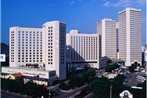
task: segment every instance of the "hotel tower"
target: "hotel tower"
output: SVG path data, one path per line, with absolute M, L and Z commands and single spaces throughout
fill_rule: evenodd
M 120 59 L 124 60 L 125 61 L 125 65 L 127 66 L 131 66 L 132 63 L 136 61 L 140 63 L 141 65 L 141 10 L 139 9 L 131 8 L 127 8 L 124 10 L 119 12 L 119 18 L 118 16 L 119 26 L 119 55 Z

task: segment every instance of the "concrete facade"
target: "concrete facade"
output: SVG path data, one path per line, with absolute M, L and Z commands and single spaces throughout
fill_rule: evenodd
M 102 19 L 101 21 L 97 23 L 97 34 L 99 35 L 100 39 L 100 57 L 102 57 L 106 56 L 112 59 L 116 59 L 117 57 L 117 28 L 116 21 L 111 19 Z
M 132 63 L 136 61 L 140 63 L 141 65 L 141 10 L 139 9 L 130 8 L 126 8 L 125 10 L 119 12 L 119 18 L 118 16 L 119 26 L 119 49 L 120 59 L 124 60 L 125 61 L 125 65 L 127 66 L 131 66 Z
M 66 33 L 67 41 L 66 39 L 67 51 L 67 60 L 68 62 L 80 64 L 81 63 L 90 65 L 92 67 L 96 68 L 100 68 L 99 63 L 99 42 L 98 35 L 96 34 L 80 34 L 78 30 L 71 30 L 67 35 Z
M 38 68 L 39 69 L 43 69 L 47 71 L 55 70 L 57 77 L 59 77 L 61 79 L 66 79 L 66 56 L 65 58 L 66 52 L 66 24 L 62 22 L 58 21 L 52 21 L 44 23 L 42 28 L 34 28 L 16 27 L 11 27 L 10 30 L 10 52 L 10 67 L 30 67 L 34 66 Z

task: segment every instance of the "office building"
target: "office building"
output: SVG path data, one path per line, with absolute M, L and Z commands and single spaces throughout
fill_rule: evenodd
M 124 60 L 126 66 L 130 66 L 133 62 L 137 62 L 141 64 L 141 10 L 139 9 L 131 8 L 127 8 L 124 10 L 119 12 L 119 18 L 118 16 L 119 26 L 119 55 L 120 59 Z
M 105 57 L 105 56 L 112 59 L 116 59 L 118 57 L 116 56 L 120 54 L 117 53 L 117 39 L 118 27 L 118 23 L 116 26 L 116 21 L 111 19 L 105 19 L 101 20 L 101 21 L 97 23 L 97 34 L 99 35 L 100 45 L 100 57 Z
M 17 71 L 18 73 L 18 71 L 22 72 L 23 75 L 33 76 L 37 76 L 37 75 L 43 78 L 49 79 L 51 77 L 58 77 L 61 79 L 65 79 L 66 77 L 66 56 L 65 58 L 66 52 L 66 24 L 62 22 L 56 21 L 52 21 L 50 22 L 46 22 L 43 26 L 42 28 L 35 28 L 15 27 L 11 27 L 10 30 L 10 55 L 10 67 L 6 68 L 2 68 L 2 72 L 9 73 Z
M 77 66 L 76 67 L 88 65 L 95 68 L 100 68 L 99 63 L 99 42 L 98 35 L 96 34 L 80 34 L 78 30 L 72 30 L 66 35 L 67 39 L 66 41 L 67 49 L 67 62 L 68 64 L 73 66 L 73 67 Z

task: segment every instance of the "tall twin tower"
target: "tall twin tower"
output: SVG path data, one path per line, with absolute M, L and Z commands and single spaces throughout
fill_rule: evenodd
M 108 19 L 104 19 L 101 21 L 97 23 L 97 33 L 99 34 L 100 44 L 100 55 L 101 57 L 106 56 L 110 58 L 118 58 L 125 61 L 125 65 L 128 66 L 130 66 L 133 62 L 137 62 L 141 64 L 141 10 L 139 9 L 131 8 L 127 8 L 124 10 L 119 12 L 118 18 L 118 22 L 114 21 L 116 20 Z

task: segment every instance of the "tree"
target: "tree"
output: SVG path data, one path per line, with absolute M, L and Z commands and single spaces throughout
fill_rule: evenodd
M 115 69 L 119 67 L 116 63 L 114 64 L 110 64 L 105 67 L 105 72 L 110 72 Z
M 86 73 L 88 77 L 94 77 L 96 74 L 96 69 L 94 68 L 89 68 L 87 72 Z
M 71 89 L 66 83 L 62 82 L 61 82 L 59 86 L 59 88 L 63 90 L 67 90 Z
M 39 97 L 44 96 L 46 98 L 48 97 L 48 92 L 47 88 L 43 85 L 38 85 L 35 83 L 31 82 L 27 82 L 25 85 L 24 89 L 22 93 L 23 94 L 28 95 L 34 97 Z
M 123 75 L 118 75 L 111 81 L 112 87 L 112 91 L 116 93 L 111 93 L 114 95 L 112 96 L 116 98 L 117 97 L 118 97 L 121 92 L 127 89 L 129 89 L 129 87 L 124 85 L 123 86 L 123 82 L 125 78 L 125 76 Z
M 80 77 L 74 76 L 72 77 L 71 77 L 68 83 L 70 88 L 74 89 L 74 88 L 79 86 L 79 80 L 78 82 L 79 78 Z
M 130 66 L 128 68 L 130 72 L 135 72 L 136 67 L 137 69 L 138 63 L 136 62 L 134 63 Z
M 125 76 L 123 75 L 118 75 L 113 79 L 113 83 L 116 84 L 123 84 L 123 80 L 124 82 Z
M 108 66 L 111 62 L 112 64 L 112 60 L 110 59 L 108 59 L 107 64 Z
M 112 98 L 119 98 L 119 95 L 123 90 L 128 89 L 128 90 L 131 89 L 127 86 L 125 86 L 124 87 L 123 82 L 125 78 L 125 76 L 123 75 L 118 75 L 118 76 L 113 79 L 114 80 L 109 80 L 108 78 L 104 77 L 95 79 L 92 83 L 91 86 L 91 88 L 94 94 L 94 98 L 109 98 L 110 96 L 110 86 L 112 86 Z
M 132 92 L 135 97 L 133 98 L 146 98 L 146 81 L 144 81 L 144 82 L 137 85 L 138 87 L 142 87 L 144 89 L 138 89 L 132 90 Z
M 94 98 L 109 98 L 110 87 L 110 83 L 111 83 L 108 78 L 104 77 L 100 78 L 98 78 L 94 80 L 91 86 L 91 88 L 94 94 Z
M 20 93 L 22 94 L 31 96 L 37 98 L 35 97 L 39 97 L 44 96 L 44 98 L 48 98 L 48 92 L 47 88 L 43 85 L 36 85 L 38 84 L 31 82 L 27 82 L 25 85 L 23 79 L 17 79 L 13 80 L 9 79 L 3 79 L 2 77 L 1 81 L 2 89 L 7 91 L 7 90 L 11 92 Z
M 38 85 L 34 83 L 29 81 L 29 82 L 26 83 L 24 89 L 23 94 L 30 95 L 31 96 L 35 96 L 36 94 L 37 89 L 38 91 L 37 86 Z

